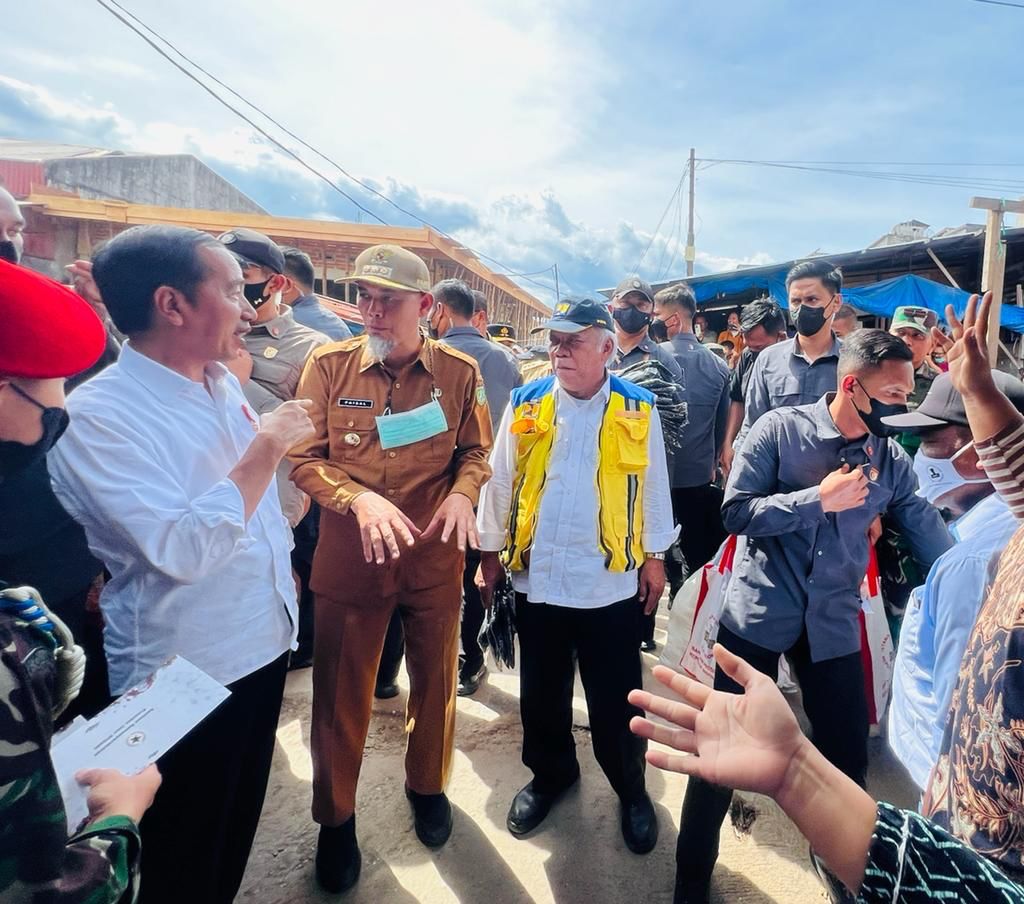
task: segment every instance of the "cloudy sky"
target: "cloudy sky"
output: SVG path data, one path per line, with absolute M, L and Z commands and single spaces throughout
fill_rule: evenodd
M 1024 103 L 1024 82 L 1010 52 L 1024 36 L 1024 10 L 967 0 L 865 0 L 843 4 L 788 0 L 696 0 L 611 4 L 588 0 L 392 0 L 386 3 L 349 0 L 120 0 L 121 4 L 216 76 L 353 174 L 468 245 L 519 272 L 532 273 L 558 262 L 563 288 L 581 293 L 614 283 L 636 266 L 651 280 L 684 273 L 685 204 L 670 203 L 691 145 L 703 161 L 697 172 L 697 272 L 789 259 L 816 249 L 843 251 L 863 247 L 901 220 L 916 218 L 938 227 L 979 220 L 967 205 L 971 194 L 1020 195 L 1024 183 Z M 14 0 L 4 8 L 5 49 L 0 56 L 0 135 L 141 151 L 195 153 L 274 214 L 368 220 L 349 200 L 302 169 L 173 68 L 93 0 Z M 952 186 L 709 161 L 828 161 L 837 169 L 864 170 L 863 161 L 886 173 L 938 174 Z M 349 181 L 328 163 L 281 135 L 288 145 L 390 224 L 414 221 Z M 550 301 L 550 273 L 523 286 Z

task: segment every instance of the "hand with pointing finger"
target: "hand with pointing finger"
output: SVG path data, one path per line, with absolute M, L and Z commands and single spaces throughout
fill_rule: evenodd
M 827 475 L 819 486 L 822 509 L 825 512 L 839 512 L 860 507 L 868 499 L 869 479 L 860 468 L 851 469 L 848 463 L 840 468 Z
M 383 564 L 387 558 L 394 560 L 400 558 L 402 548 L 412 547 L 421 532 L 414 522 L 392 503 L 377 493 L 365 492 L 355 498 L 349 507 L 357 520 L 361 535 L 364 559 L 368 563 Z

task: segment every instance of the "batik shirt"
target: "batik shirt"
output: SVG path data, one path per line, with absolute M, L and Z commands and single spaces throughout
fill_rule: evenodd
M 6 613 L 0 613 L 0 901 L 39 904 L 103 904 L 136 901 L 140 842 L 138 825 L 126 816 L 109 817 L 91 823 L 68 839 L 65 811 L 49 751 L 53 727 L 52 704 L 56 683 L 54 637 Z
M 1024 525 L 1017 530 L 1002 553 L 993 587 L 978 615 L 962 660 L 937 764 L 921 811 L 956 837 L 997 863 L 1007 874 L 1018 880 L 1024 877 L 1024 606 Z M 983 466 L 1018 518 L 1023 518 L 1024 427 L 1015 427 L 976 445 Z

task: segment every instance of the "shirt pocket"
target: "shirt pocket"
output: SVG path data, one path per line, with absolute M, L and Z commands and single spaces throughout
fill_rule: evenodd
M 791 375 L 787 375 L 770 389 L 770 403 L 772 408 L 800 405 L 804 403 L 803 394 L 803 387 L 799 379 Z
M 271 358 L 264 357 L 263 353 L 257 353 L 253 358 L 253 379 L 262 384 L 274 394 L 285 400 L 293 399 L 297 388 L 299 373 L 298 368 L 282 354 L 278 354 Z M 271 345 L 266 348 L 277 348 Z
M 615 413 L 614 418 L 614 433 L 618 468 L 624 473 L 636 473 L 646 468 L 649 464 L 648 451 L 648 437 L 650 425 L 649 417 L 633 417 L 623 413 Z
M 374 415 L 369 412 L 335 406 L 328 417 L 330 454 L 332 460 L 349 463 L 368 463 L 381 454 Z

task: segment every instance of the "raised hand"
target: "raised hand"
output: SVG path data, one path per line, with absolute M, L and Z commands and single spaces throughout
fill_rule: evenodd
M 956 316 L 951 305 L 946 307 L 946 317 L 951 329 L 952 337 L 946 336 L 933 326 L 932 338 L 946 356 L 950 377 L 954 387 L 965 399 L 995 392 L 989 360 L 988 337 L 992 293 L 988 291 L 978 305 L 979 295 L 972 295 L 969 300 L 962 323 Z
M 782 789 L 789 771 L 808 742 L 775 682 L 720 645 L 715 645 L 714 655 L 723 672 L 743 687 L 744 694 L 731 694 L 714 690 L 662 666 L 653 669 L 656 679 L 676 693 L 684 702 L 675 702 L 638 689 L 629 693 L 629 702 L 673 724 L 672 728 L 639 716 L 631 720 L 630 729 L 638 735 L 671 747 L 688 755 L 682 756 L 654 749 L 647 752 L 647 761 L 660 768 L 698 777 L 713 783 L 774 796 Z
M 260 432 L 276 440 L 282 449 L 282 454 L 301 441 L 313 435 L 315 430 L 309 415 L 313 402 L 308 399 L 296 399 L 282 402 L 277 408 L 261 417 Z

